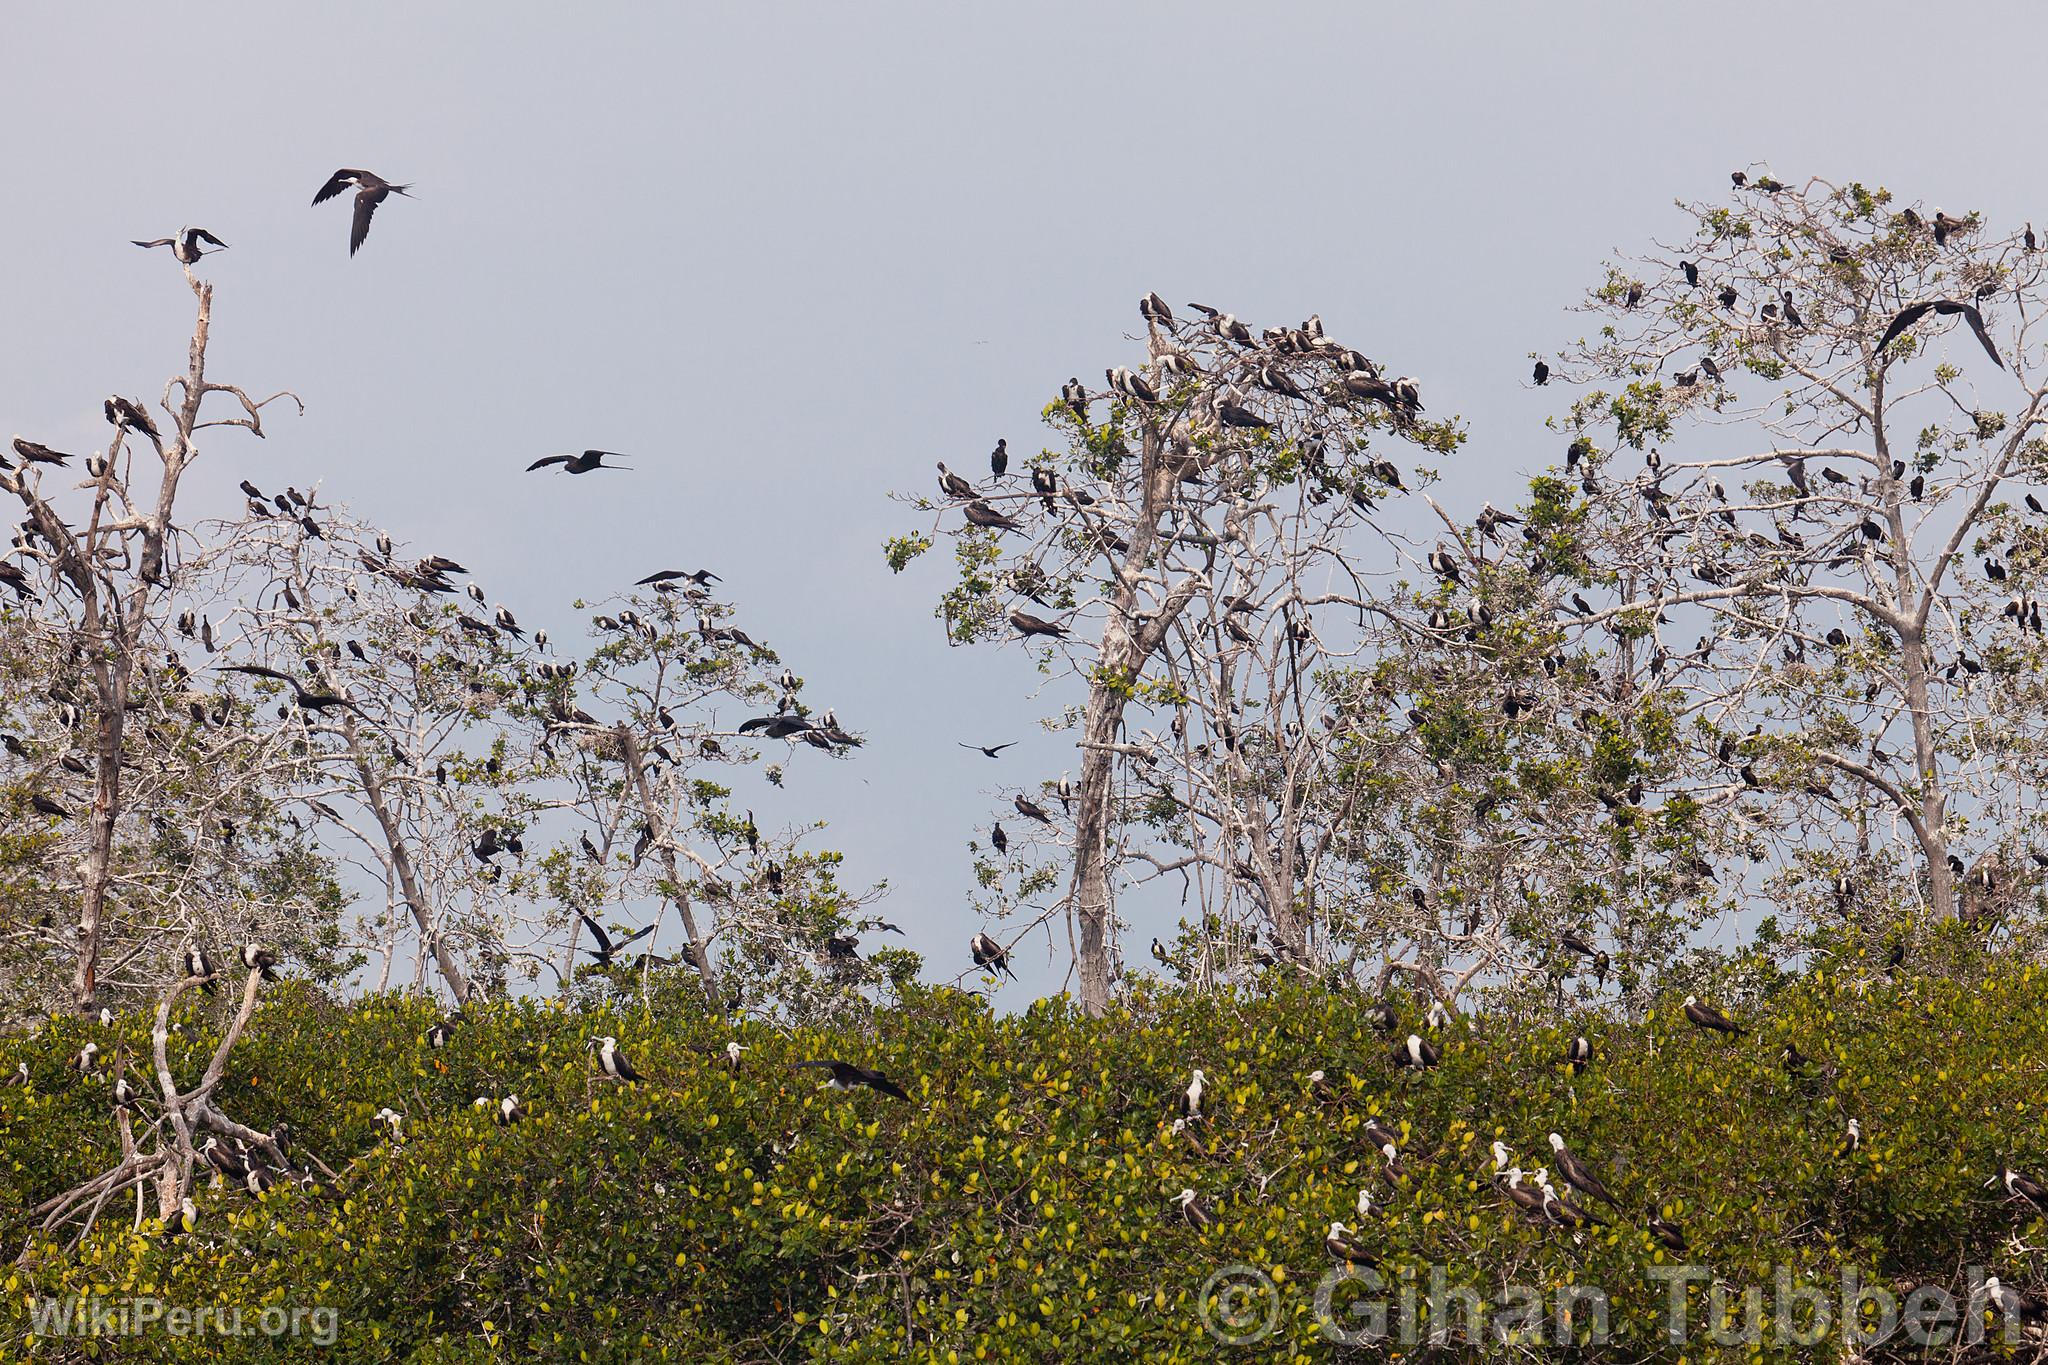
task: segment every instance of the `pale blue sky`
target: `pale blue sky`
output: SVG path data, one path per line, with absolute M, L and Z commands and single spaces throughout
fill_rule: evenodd
M 1463 413 L 1474 437 L 1445 493 L 1454 512 L 1513 498 L 1520 474 L 1554 456 L 1524 356 L 1574 335 L 1567 307 L 1609 254 L 1682 229 L 1672 199 L 1721 192 L 1731 168 L 1763 161 L 1779 178 L 1856 177 L 2002 223 L 2047 212 L 2030 73 L 2048 22 L 2032 7 L 1221 4 L 605 6 L 13 5 L 0 65 L 8 196 L 0 221 L 8 325 L 0 331 L 0 426 L 63 446 L 103 442 L 98 403 L 110 391 L 154 396 L 181 358 L 190 302 L 172 262 L 126 242 L 203 224 L 234 245 L 207 269 L 218 286 L 213 372 L 255 390 L 295 387 L 310 407 L 262 445 L 223 434 L 195 471 L 193 510 L 229 508 L 236 479 L 323 488 L 411 542 L 461 560 L 524 621 L 571 634 L 570 598 L 603 595 L 658 567 L 714 567 L 756 633 L 810 680 L 805 695 L 871 737 L 856 763 L 805 762 L 761 819 L 827 818 L 854 880 L 892 879 L 886 912 L 947 975 L 964 963 L 969 834 L 992 810 L 991 786 L 1077 766 L 1031 723 L 1052 706 L 1020 651 L 949 650 L 929 612 L 946 559 L 892 579 L 878 547 L 910 522 L 886 490 L 927 487 L 936 458 L 978 471 L 995 436 L 1034 449 L 1037 411 L 1065 377 L 1118 361 L 1143 290 L 1224 305 L 1257 326 L 1321 312 L 1332 332 L 1422 380 L 1433 413 Z M 387 202 L 360 257 L 347 257 L 347 202 L 309 208 L 312 192 L 342 164 L 417 183 L 417 200 Z M 536 455 L 589 445 L 630 452 L 638 472 L 571 480 L 519 472 Z M 1056 983 L 1043 948 L 1019 954 L 1027 989 Z M 954 745 L 1026 739 L 997 766 Z

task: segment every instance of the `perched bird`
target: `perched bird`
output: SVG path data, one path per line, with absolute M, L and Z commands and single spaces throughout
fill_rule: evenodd
M 1213 1217 L 1192 1188 L 1183 1188 L 1175 1197 L 1180 1217 L 1190 1226 L 1198 1230 L 1207 1228 L 1211 1223 Z
M 1432 1069 L 1441 1063 L 1441 1054 L 1438 1048 L 1412 1032 L 1394 1054 L 1395 1066 L 1402 1068 L 1424 1070 Z
M 197 1212 L 195 1202 L 189 1196 L 181 1199 L 179 1206 L 164 1222 L 161 1238 L 167 1242 L 179 1237 L 189 1235 L 197 1229 Z
M 187 226 L 177 236 L 145 241 L 137 240 L 132 243 L 143 248 L 171 247 L 173 257 L 182 265 L 191 266 L 207 253 L 200 243 L 210 244 L 218 249 L 225 249 L 229 246 L 206 229 Z
M 968 480 L 956 472 L 950 470 L 944 462 L 940 460 L 937 464 L 940 488 L 947 496 L 960 499 L 970 499 L 976 496 L 976 491 Z
M 74 457 L 69 454 L 58 452 L 40 443 L 28 441 L 16 435 L 12 440 L 12 447 L 17 456 L 31 463 L 47 463 L 61 466 Z
M 1612 1207 L 1620 1207 L 1617 1202 L 1590 1168 L 1567 1149 L 1564 1139 L 1558 1133 L 1552 1132 L 1547 1136 L 1556 1158 L 1560 1173 L 1569 1187 L 1579 1190 L 1598 1199 Z
M 629 467 L 603 464 L 605 458 L 624 458 L 617 452 L 589 449 L 579 454 L 563 454 L 544 457 L 527 466 L 526 472 L 532 472 L 553 464 L 562 464 L 565 473 L 578 475 L 600 469 L 613 470 L 631 469 Z
M 974 964 L 978 967 L 995 967 L 1015 979 L 1015 972 L 1010 968 L 1008 951 L 986 933 L 978 932 L 970 939 L 970 951 Z
M 1003 477 L 1006 473 L 1009 460 L 1006 438 L 1000 438 L 990 455 L 990 465 L 993 476 L 997 478 Z
M 409 185 L 395 184 L 367 171 L 345 168 L 336 171 L 313 197 L 312 204 L 316 206 L 339 195 L 346 189 L 353 187 L 356 191 L 353 219 L 350 237 L 350 256 L 354 256 L 365 240 L 376 208 L 393 192 L 409 198 Z
M 245 968 L 259 973 L 264 981 L 273 982 L 278 979 L 275 970 L 278 960 L 275 954 L 257 943 L 252 942 L 243 944 L 240 950 L 240 959 Z
M 1332 1221 L 1324 1242 L 1327 1253 L 1335 1260 L 1354 1265 L 1376 1266 L 1379 1260 L 1359 1244 L 1341 1221 Z
M 1859 1120 L 1852 1116 L 1846 1123 L 1844 1144 L 1839 1155 L 1844 1156 L 1851 1155 L 1859 1149 L 1862 1135 Z
M 1658 1208 L 1653 1207 L 1647 1212 L 1646 1225 L 1651 1234 L 1667 1249 L 1680 1254 L 1688 1253 L 1690 1247 L 1682 1228 L 1677 1224 L 1664 1218 Z
M 1020 816 L 1049 826 L 1053 823 L 1048 813 L 1042 808 L 1019 793 L 1013 799 L 1013 803 Z
M 1143 296 L 1140 301 L 1141 318 L 1149 322 L 1154 322 L 1170 328 L 1174 325 L 1174 318 L 1170 308 L 1160 295 L 1154 291 Z
M 183 963 L 186 977 L 201 983 L 202 990 L 213 995 L 217 989 L 213 981 L 214 968 L 203 946 L 193 945 L 186 950 Z
M 967 503 L 963 509 L 963 515 L 970 524 L 983 529 L 1014 530 L 1021 528 L 1021 523 L 997 511 L 981 500 L 976 499 Z
M 438 1050 L 446 1047 L 452 1036 L 453 1024 L 448 1021 L 440 1021 L 430 1027 L 425 1037 L 430 1048 Z
M 1731 1021 L 1716 1008 L 1699 1003 L 1695 996 L 1688 995 L 1685 999 L 1683 1009 L 1686 1019 L 1698 1029 L 1719 1032 L 1734 1036 L 1743 1036 L 1747 1030 Z
M 1066 638 L 1068 628 L 1036 617 L 1020 610 L 1013 609 L 1008 615 L 1008 621 L 1023 637 L 1046 636 L 1059 639 Z
M 831 1073 L 828 1088 L 843 1092 L 864 1086 L 907 1102 L 910 1097 L 898 1084 L 879 1072 L 840 1060 L 824 1059 L 791 1063 L 796 1068 L 811 1067 L 829 1069 Z
M 991 843 L 999 856 L 1007 853 L 1008 841 L 1008 836 L 997 821 L 992 825 L 990 835 Z
M 1202 1069 L 1197 1068 L 1192 1071 L 1190 1082 L 1181 1095 L 1178 1103 L 1179 1111 L 1184 1118 L 1190 1120 L 1200 1119 L 1202 1115 L 1201 1107 L 1204 1090 L 1205 1074 Z
M 388 1140 L 394 1145 L 402 1145 L 404 1141 L 402 1127 L 404 1115 L 386 1106 L 380 1108 L 373 1117 L 386 1126 Z
M 2007 1319 L 2024 1323 L 2048 1323 L 2048 1299 L 2007 1286 L 1995 1275 L 1987 1275 L 1982 1283 L 1981 1294 Z
M 598 1050 L 598 1061 L 600 1069 L 606 1076 L 624 1082 L 631 1082 L 639 1080 L 639 1074 L 619 1048 L 616 1037 L 606 1035 L 592 1041 L 587 1046 Z
M 2031 1204 L 2036 1211 L 2048 1213 L 2048 1189 L 2030 1178 L 2010 1168 L 2001 1161 L 1998 1171 L 1986 1185 L 1999 1185 L 2008 1199 Z M 22 1083 L 26 1084 L 25 1063 Z
M 153 436 L 160 435 L 157 427 L 145 408 L 140 403 L 118 395 L 113 395 L 103 401 L 103 413 L 109 424 L 124 429 L 143 432 Z
M 1589 1040 L 1582 1035 L 1574 1038 L 1567 1048 L 1566 1060 L 1571 1066 L 1575 1074 L 1582 1073 L 1592 1058 L 1592 1047 Z
M 1535 385 L 1542 386 L 1546 384 L 1550 374 L 1550 368 L 1544 361 L 1539 360 L 1534 363 L 1532 377 Z

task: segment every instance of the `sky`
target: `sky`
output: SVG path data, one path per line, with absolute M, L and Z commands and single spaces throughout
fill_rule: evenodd
M 1939 22 L 1974 53 L 1966 77 L 1931 60 L 1925 6 L 1172 4 L 432 5 L 359 2 L 337 5 L 13 6 L 0 64 L 8 201 L 0 222 L 8 324 L 0 329 L 0 427 L 62 448 L 103 445 L 106 394 L 155 395 L 182 364 L 192 302 L 173 261 L 126 244 L 200 224 L 232 244 L 203 271 L 217 285 L 210 373 L 258 393 L 293 388 L 308 411 L 272 417 L 267 442 L 222 432 L 189 474 L 183 519 L 236 508 L 235 481 L 319 488 L 415 547 L 459 560 L 525 623 L 577 635 L 572 600 L 607 596 L 657 568 L 713 568 L 745 626 L 807 679 L 803 698 L 869 739 L 853 763 L 795 760 L 786 792 L 761 795 L 761 823 L 825 819 L 853 883 L 890 882 L 882 911 L 949 977 L 976 928 L 967 842 L 999 807 L 998 791 L 1079 766 L 1035 721 L 1060 703 L 1019 647 L 950 649 L 932 612 L 949 556 L 892 577 L 881 542 L 924 523 L 887 492 L 929 490 L 936 459 L 979 472 L 996 437 L 1027 453 L 1047 438 L 1036 415 L 1064 378 L 1134 359 L 1140 293 L 1216 303 L 1259 327 L 1321 313 L 1331 333 L 1421 380 L 1433 415 L 1461 414 L 1472 434 L 1438 496 L 1467 518 L 1558 456 L 1542 422 L 1564 399 L 1528 386 L 1529 357 L 1578 335 L 1569 307 L 1610 257 L 1686 231 L 1674 199 L 1720 194 L 1735 167 L 1885 184 L 1909 201 L 2048 223 L 2027 74 L 2048 18 L 2030 7 L 1944 6 Z M 387 201 L 360 256 L 347 256 L 349 202 L 308 203 L 339 165 L 415 184 L 416 199 Z M 521 472 L 538 455 L 595 446 L 628 453 L 633 472 L 571 477 Z M 1042 941 L 1018 952 L 1022 992 L 1058 988 L 1065 964 Z M 1170 913 L 1131 925 L 1133 946 L 1170 927 Z M 956 746 L 1017 740 L 996 764 Z

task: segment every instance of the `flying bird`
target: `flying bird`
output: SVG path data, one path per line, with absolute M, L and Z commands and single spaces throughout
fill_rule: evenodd
M 1017 742 L 1012 741 L 992 746 L 984 746 L 961 742 L 958 746 L 979 752 L 991 759 L 998 758 L 1001 751 L 1009 747 L 1013 747 Z
M 653 931 L 655 925 L 649 924 L 617 940 L 612 939 L 598 923 L 579 909 L 576 915 L 589 929 L 597 945 L 595 948 L 588 948 L 581 950 L 592 955 L 599 967 L 608 967 L 617 952 Z
M 266 677 L 283 682 L 293 689 L 296 702 L 301 708 L 321 712 L 337 706 L 353 711 L 367 720 L 368 716 L 356 703 L 335 693 L 310 691 L 289 674 L 257 665 L 225 665 L 222 670 Z
M 563 454 L 544 457 L 527 466 L 527 472 L 532 472 L 553 464 L 562 464 L 565 473 L 578 475 L 600 469 L 614 470 L 627 469 L 631 467 L 604 464 L 603 460 L 608 456 L 612 458 L 624 458 L 620 453 L 593 449 L 584 451 L 580 454 Z
M 356 191 L 349 255 L 354 256 L 366 238 L 372 218 L 378 206 L 393 192 L 408 197 L 410 186 L 395 184 L 367 171 L 345 168 L 336 171 L 314 196 L 312 204 L 316 206 L 341 194 L 345 189 L 353 187 Z
M 229 245 L 204 228 L 186 227 L 176 236 L 145 241 L 136 239 L 133 244 L 144 248 L 171 247 L 173 257 L 182 265 L 194 265 L 204 254 L 210 254 L 199 244 L 208 243 L 218 249 L 226 249 Z
M 882 1073 L 839 1060 L 825 1059 L 803 1061 L 790 1064 L 796 1068 L 825 1068 L 832 1072 L 827 1088 L 843 1092 L 864 1086 L 907 1102 L 910 1097 L 899 1085 Z
M 1931 312 L 1940 316 L 1962 315 L 1988 355 L 1999 368 L 2004 369 L 2004 363 L 1987 332 L 1981 312 L 1971 303 L 1953 300 L 1928 300 L 1910 304 L 1893 317 L 1877 347 L 1877 352 L 1881 357 L 1894 339 Z

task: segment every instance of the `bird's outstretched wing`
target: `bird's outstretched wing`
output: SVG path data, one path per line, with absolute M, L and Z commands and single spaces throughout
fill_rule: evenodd
M 1893 340 L 1927 313 L 1934 305 L 1930 302 L 1920 302 L 1910 305 L 1896 314 L 1888 326 L 1877 348 L 1880 355 L 1887 349 Z
M 296 688 L 299 681 L 290 674 L 258 665 L 238 664 L 240 665 L 224 665 L 222 671 L 230 671 L 265 677 L 284 682 Z
M 352 169 L 345 168 L 336 171 L 314 196 L 312 204 L 317 205 L 337 196 L 349 187 L 352 181 L 360 178 L 363 173 Z
M 876 1090 L 902 1100 L 908 1101 L 910 1097 L 900 1086 L 879 1072 L 855 1067 L 861 1082 Z
M 373 215 L 386 193 L 382 188 L 361 190 L 356 194 L 350 242 L 350 255 L 355 255 L 367 236 Z
M 1988 333 L 1979 308 L 1965 303 L 1960 310 L 1988 355 L 2002 371 L 2005 367 L 2002 360 Z
M 594 955 L 606 960 L 615 952 L 617 947 L 598 923 L 586 914 L 578 909 L 577 916 L 589 929 L 598 945 Z
M 636 586 L 642 586 L 677 580 L 688 576 L 681 571 L 669 570 L 663 570 L 637 581 Z
M 132 244 L 145 248 L 153 248 L 172 245 L 175 239 L 171 238 L 163 238 L 146 241 L 134 240 Z
M 532 472 L 547 466 L 560 463 L 568 463 L 573 457 L 569 455 L 554 455 L 542 458 L 529 465 L 526 472 Z
M 214 246 L 226 249 L 229 245 L 205 229 L 193 229 L 193 235 L 202 240 Z

